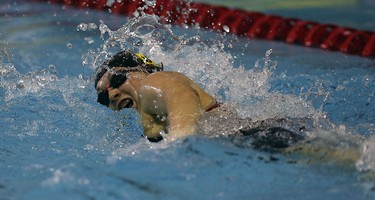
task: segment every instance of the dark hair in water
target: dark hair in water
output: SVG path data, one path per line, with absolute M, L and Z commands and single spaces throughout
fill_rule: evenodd
M 114 67 L 123 67 L 129 69 L 125 71 L 144 71 L 148 73 L 152 73 L 163 70 L 163 66 L 161 62 L 161 64 L 157 64 L 152 61 L 145 56 L 141 54 L 135 53 L 133 53 L 127 50 L 120 52 L 115 55 L 111 58 L 103 63 L 97 70 L 95 82 L 95 89 L 97 85 L 102 76 L 110 69 Z

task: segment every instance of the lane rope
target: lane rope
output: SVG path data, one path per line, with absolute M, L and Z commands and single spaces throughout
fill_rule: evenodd
M 325 24 L 293 18 L 289 18 L 273 15 L 269 15 L 262 13 L 229 8 L 222 6 L 215 6 L 203 3 L 191 2 L 187 2 L 180 0 L 156 0 L 155 6 L 147 6 L 143 0 L 131 0 L 115 1 L 108 6 L 107 0 L 32 0 L 35 2 L 44 2 L 60 4 L 67 6 L 72 6 L 80 8 L 86 8 L 106 11 L 114 14 L 132 17 L 137 12 L 143 11 L 148 14 L 154 14 L 160 17 L 163 23 L 179 25 L 198 26 L 202 28 L 209 29 L 220 32 L 226 32 L 250 38 L 257 38 L 271 40 L 283 41 L 288 43 L 320 48 L 325 50 L 340 51 L 344 53 L 358 55 L 371 58 L 375 58 L 375 33 L 371 31 L 356 30 L 356 29 L 329 24 Z

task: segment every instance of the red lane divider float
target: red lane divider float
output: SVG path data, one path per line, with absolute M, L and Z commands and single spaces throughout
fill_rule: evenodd
M 178 25 L 197 25 L 202 28 L 228 32 L 241 36 L 245 36 L 251 38 L 263 38 L 263 39 L 284 41 L 288 43 L 298 44 L 311 47 L 318 47 L 325 50 L 340 51 L 349 54 L 353 54 L 368 57 L 375 58 L 375 33 L 370 31 L 364 31 L 347 28 L 329 24 L 322 24 L 315 22 L 302 20 L 294 18 L 287 18 L 279 16 L 269 15 L 257 12 L 252 12 L 220 6 L 215 6 L 203 3 L 189 2 L 178 0 L 156 0 L 156 6 L 146 6 L 142 0 L 124 0 L 121 2 L 116 1 L 109 6 L 106 0 L 32 0 L 38 2 L 58 3 L 67 6 L 73 6 L 81 8 L 87 8 L 107 11 L 117 15 L 133 16 L 141 7 L 146 14 L 154 14 L 160 16 L 163 22 Z

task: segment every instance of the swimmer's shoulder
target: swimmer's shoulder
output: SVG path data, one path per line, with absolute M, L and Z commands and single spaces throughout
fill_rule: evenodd
M 180 73 L 176 72 L 163 71 L 161 72 L 156 72 L 149 75 L 141 81 L 141 86 L 139 92 L 145 98 L 141 98 L 146 102 L 154 101 L 157 102 L 163 102 L 168 98 L 180 92 L 184 92 L 189 89 L 191 80 L 186 77 Z
M 149 75 L 145 81 L 145 85 L 156 88 L 158 88 L 164 91 L 173 91 L 175 92 L 179 90 L 186 91 L 193 91 L 199 98 L 203 109 L 207 111 L 212 109 L 218 105 L 216 99 L 205 91 L 196 83 L 192 80 L 183 74 L 178 72 L 168 71 L 163 71 L 161 72 L 157 72 Z
M 159 71 L 161 72 L 156 72 L 149 75 L 148 75 L 147 79 L 149 80 L 160 79 L 168 79 L 174 81 L 179 81 L 183 80 L 187 81 L 191 81 L 190 79 L 183 74 L 178 72 L 170 71 Z
M 189 86 L 190 84 L 194 84 L 194 82 L 190 79 L 184 75 L 178 72 L 168 71 L 162 71 L 160 72 L 156 72 L 149 75 L 144 79 L 142 83 L 144 86 L 148 86 L 163 89 L 171 88 L 171 86 L 180 86 L 178 87 L 185 86 Z

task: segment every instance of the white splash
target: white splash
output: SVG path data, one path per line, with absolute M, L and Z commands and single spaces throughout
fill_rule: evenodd
M 269 79 L 273 76 L 272 72 L 277 67 L 277 63 L 271 59 L 272 55 L 271 49 L 266 52 L 264 58 L 259 59 L 253 66 L 244 66 L 234 67 L 234 59 L 232 55 L 224 50 L 224 44 L 220 41 L 216 41 L 210 45 L 206 44 L 198 35 L 187 38 L 177 36 L 172 32 L 170 27 L 159 23 L 157 17 L 146 15 L 140 17 L 131 19 L 124 25 L 117 30 L 112 30 L 106 25 L 102 21 L 99 27 L 103 44 L 99 50 L 91 50 L 85 55 L 84 64 L 94 69 L 98 68 L 107 59 L 116 53 L 126 49 L 144 54 L 154 61 L 159 63 L 162 62 L 166 70 L 177 71 L 184 74 L 196 82 L 209 93 L 214 96 L 220 101 L 235 107 L 240 117 L 245 118 L 261 119 L 278 116 L 281 117 L 310 117 L 319 114 L 310 103 L 294 95 L 280 94 L 276 92 L 269 92 L 270 86 Z M 134 148 L 117 150 L 111 161 L 120 155 L 131 155 L 139 149 L 139 146 Z
M 52 171 L 52 176 L 49 178 L 41 182 L 41 185 L 45 187 L 52 187 L 56 185 L 63 184 L 67 184 L 72 185 L 70 184 L 77 185 L 87 185 L 90 183 L 89 179 L 80 177 L 77 177 L 71 173 L 68 169 L 68 168 L 72 168 L 75 166 L 71 164 L 71 165 L 68 166 L 60 169 L 50 169 L 51 173 Z
M 51 82 L 57 81 L 57 78 L 55 68 L 53 65 L 50 65 L 48 69 L 46 69 L 25 74 L 20 74 L 13 65 L 7 64 L 9 65 L 0 65 L 0 77 L 2 81 L 0 86 L 6 89 L 5 101 L 8 101 L 16 97 L 21 97 L 28 94 L 35 94 L 39 92 Z
M 91 65 L 94 69 L 98 67 L 107 59 L 112 55 L 122 50 L 127 49 L 145 54 L 156 62 L 162 62 L 166 70 L 179 71 L 194 80 L 206 90 L 220 101 L 234 105 L 241 117 L 266 118 L 278 116 L 293 117 L 303 117 L 317 115 L 319 114 L 310 103 L 294 95 L 290 95 L 280 94 L 276 92 L 270 93 L 269 91 L 270 85 L 269 81 L 272 75 L 272 71 L 276 68 L 277 63 L 271 60 L 272 50 L 265 52 L 265 57 L 260 59 L 252 66 L 240 66 L 237 68 L 233 67 L 234 57 L 229 53 L 224 51 L 224 44 L 218 41 L 211 45 L 206 45 L 197 35 L 190 38 L 185 38 L 174 35 L 170 27 L 160 24 L 155 16 L 144 15 L 140 17 L 132 19 L 118 30 L 112 31 L 103 23 L 100 24 L 101 37 L 104 42 L 99 51 L 91 51 L 85 58 L 94 57 L 90 59 L 85 59 L 85 64 L 89 60 L 94 60 Z
M 59 184 L 63 182 L 70 182 L 74 180 L 76 178 L 68 171 L 63 170 L 59 169 L 57 169 L 53 171 L 53 175 L 49 178 L 43 181 L 42 182 L 42 186 L 53 186 Z
M 358 170 L 362 172 L 371 171 L 375 171 L 375 135 L 373 135 L 373 136 L 363 142 L 361 150 L 361 158 L 357 161 L 356 166 Z

